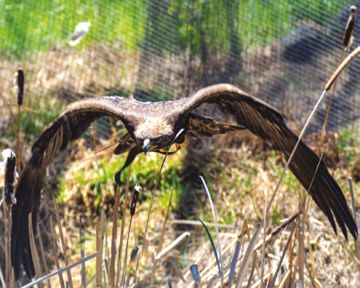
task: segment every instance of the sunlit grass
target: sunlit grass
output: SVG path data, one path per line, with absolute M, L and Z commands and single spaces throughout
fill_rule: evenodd
M 126 155 L 101 157 L 92 159 L 95 154 L 89 151 L 88 156 L 91 161 L 81 160 L 72 162 L 67 168 L 63 178 L 59 179 L 59 186 L 58 199 L 63 203 L 73 199 L 79 199 L 88 204 L 87 197 L 95 197 L 95 207 L 97 210 L 104 199 L 104 192 L 113 198 L 114 194 L 114 177 L 117 171 L 119 171 L 125 162 Z M 140 154 L 133 163 L 130 178 L 130 188 L 138 184 L 145 188 L 142 197 L 142 199 L 150 200 L 150 194 L 158 178 L 158 172 L 161 162 L 163 156 L 155 153 L 149 153 L 146 157 Z M 174 207 L 180 198 L 183 188 L 181 181 L 182 161 L 183 154 L 179 151 L 176 155 L 170 155 L 167 159 L 161 179 L 161 184 L 157 193 L 157 203 L 165 209 L 166 207 L 170 190 L 174 191 L 173 199 Z M 124 184 L 126 182 L 128 170 L 126 169 L 123 173 L 121 178 Z
M 65 46 L 78 22 L 87 21 L 93 23 L 88 34 L 75 49 L 82 49 L 101 44 L 111 44 L 116 43 L 117 47 L 128 51 L 141 48 L 145 41 L 152 41 L 145 44 L 151 52 L 167 51 L 174 52 L 189 49 L 196 54 L 201 53 L 201 32 L 206 30 L 205 39 L 208 49 L 219 52 L 230 50 L 232 38 L 237 37 L 240 47 L 253 47 L 266 45 L 288 33 L 298 20 L 306 20 L 321 24 L 332 18 L 339 13 L 348 2 L 344 0 L 335 2 L 329 0 L 303 1 L 295 2 L 288 0 L 279 2 L 263 1 L 233 1 L 233 3 L 217 1 L 170 1 L 166 4 L 160 1 L 158 5 L 148 6 L 152 1 L 140 0 L 110 1 L 71 1 L 67 0 L 13 1 L 8 0 L 0 2 L 0 38 L 1 44 L 0 55 L 22 56 L 30 52 L 38 52 Z M 229 25 L 233 27 L 235 34 L 229 33 Z M 162 17 L 156 17 L 160 13 Z
M 5 130 L 0 140 L 0 149 L 3 144 L 6 148 L 6 141 L 10 139 L 16 139 L 16 127 L 21 127 L 20 133 L 26 142 L 33 143 L 47 125 L 53 121 L 60 113 L 63 108 L 63 104 L 59 101 L 48 97 L 44 97 L 42 101 L 34 101 L 27 105 L 25 111 L 18 117 L 13 116 L 12 124 L 9 128 Z
M 79 48 L 106 42 L 109 43 L 117 42 L 125 48 L 132 49 L 140 43 L 142 39 L 146 17 L 144 16 L 147 7 L 146 1 L 142 0 L 114 2 L 109 0 L 100 2 L 94 1 L 54 1 L 42 0 L 33 2 L 25 1 L 2 1 L 0 4 L 0 13 L 1 23 L 0 28 L 1 54 L 4 55 L 12 54 L 17 56 L 21 56 L 28 52 L 45 51 L 54 48 L 60 44 L 62 46 L 69 41 L 71 35 L 77 23 L 84 21 L 88 21 L 93 24 L 89 34 L 81 43 Z

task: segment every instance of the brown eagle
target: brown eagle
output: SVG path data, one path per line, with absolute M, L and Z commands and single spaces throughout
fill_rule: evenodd
M 21 264 L 30 277 L 34 276 L 34 270 L 29 243 L 28 216 L 32 212 L 33 227 L 36 227 L 36 219 L 47 166 L 52 162 L 57 152 L 64 150 L 70 142 L 78 138 L 90 125 L 93 121 L 103 116 L 109 116 L 122 121 L 127 130 L 127 134 L 120 139 L 113 153 L 118 154 L 129 151 L 124 167 L 118 172 L 115 178 L 118 185 L 120 172 L 133 161 L 139 153 L 151 151 L 161 153 L 169 149 L 172 143 L 182 144 L 187 136 L 192 135 L 209 136 L 238 130 L 247 129 L 256 135 L 269 142 L 278 150 L 284 153 L 287 159 L 290 155 L 298 138 L 287 126 L 284 117 L 276 110 L 264 102 L 229 84 L 218 84 L 200 90 L 190 97 L 172 101 L 152 102 L 141 102 L 132 98 L 124 98 L 115 96 L 91 98 L 78 101 L 69 105 L 65 110 L 40 136 L 32 148 L 32 155 L 20 176 L 15 195 L 17 202 L 13 207 L 12 219 L 12 261 L 16 277 L 18 278 Z M 347 229 L 356 239 L 358 235 L 357 227 L 350 211 L 343 193 L 337 183 L 329 173 L 325 165 L 307 145 L 301 142 L 296 151 L 289 167 L 304 187 L 309 190 L 310 195 L 329 220 L 336 234 L 336 221 L 347 240 Z M 233 116 L 237 125 L 219 122 L 211 118 L 197 114 L 194 110 L 204 103 L 215 104 L 225 113 Z M 182 129 L 184 131 L 179 138 L 174 138 Z

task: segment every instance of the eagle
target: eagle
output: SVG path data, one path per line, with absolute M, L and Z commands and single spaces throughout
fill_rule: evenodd
M 120 173 L 135 159 L 138 154 L 150 152 L 167 153 L 173 144 L 178 145 L 182 144 L 187 136 L 211 136 L 246 129 L 268 142 L 277 150 L 281 151 L 288 159 L 298 139 L 297 135 L 289 129 L 282 114 L 268 104 L 230 84 L 217 84 L 202 89 L 189 97 L 171 101 L 149 102 L 142 102 L 130 97 L 107 96 L 90 98 L 77 101 L 69 105 L 56 120 L 51 123 L 40 136 L 32 147 L 32 153 L 21 174 L 15 191 L 16 203 L 12 209 L 12 235 L 11 244 L 12 262 L 16 278 L 19 278 L 21 264 L 29 277 L 34 277 L 34 268 L 31 255 L 29 240 L 28 217 L 32 212 L 33 227 L 36 227 L 36 219 L 47 167 L 53 160 L 57 153 L 64 150 L 70 142 L 78 138 L 90 126 L 92 122 L 104 116 L 109 116 L 122 122 L 128 132 L 123 136 L 119 137 L 114 150 L 114 154 L 128 153 L 125 164 L 115 176 L 115 182 L 120 186 Z M 301 141 L 288 167 L 297 178 L 328 219 L 335 233 L 337 233 L 337 223 L 346 239 L 348 230 L 356 240 L 358 234 L 358 230 L 343 193 L 323 162 L 319 158 L 305 143 Z M 222 122 L 200 114 L 196 108 L 206 103 L 214 104 L 224 113 L 230 115 L 234 118 L 234 124 Z

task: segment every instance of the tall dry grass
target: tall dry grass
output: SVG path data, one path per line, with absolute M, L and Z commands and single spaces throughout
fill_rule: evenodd
M 29 221 L 32 252 L 39 287 L 54 285 L 74 287 L 81 283 L 82 287 L 94 286 L 101 287 L 122 287 L 135 285 L 146 286 L 176 283 L 180 288 L 187 285 L 221 287 L 229 284 L 238 287 L 308 287 L 321 287 L 320 279 L 325 277 L 314 255 L 318 250 L 319 243 L 340 247 L 345 256 L 342 260 L 351 259 L 351 266 L 358 268 L 360 262 L 351 256 L 355 248 L 338 241 L 329 234 L 323 221 L 318 219 L 318 215 L 310 215 L 304 191 L 299 188 L 300 192 L 292 200 L 298 198 L 298 204 L 294 215 L 284 220 L 278 228 L 271 229 L 271 206 L 278 196 L 285 197 L 284 191 L 280 191 L 280 183 L 286 175 L 286 169 L 292 157 L 292 153 L 279 177 L 275 177 L 271 187 L 274 191 L 269 200 L 265 200 L 263 219 L 244 221 L 241 228 L 233 226 L 222 231 L 222 227 L 218 225 L 215 211 L 219 208 L 211 202 L 220 260 L 210 254 L 210 246 L 200 230 L 197 237 L 190 240 L 193 230 L 182 231 L 180 237 L 176 237 L 179 232 L 171 230 L 166 233 L 164 228 L 169 220 L 169 212 L 171 204 L 171 197 L 167 204 L 165 217 L 150 217 L 155 205 L 155 193 L 159 185 L 152 191 L 149 207 L 144 211 L 133 209 L 129 197 L 129 177 L 126 185 L 124 202 L 120 203 L 120 188 L 116 189 L 115 208 L 121 207 L 121 226 L 118 225 L 118 211 L 115 211 L 112 222 L 111 237 L 107 237 L 108 233 L 105 211 L 101 210 L 100 217 L 97 221 L 95 234 L 96 244 L 94 254 L 86 257 L 80 250 L 81 260 L 75 261 L 70 257 L 65 235 L 69 232 L 62 225 L 62 220 L 55 205 L 52 211 L 55 215 L 50 221 L 52 255 L 57 271 L 44 275 L 44 271 L 48 271 L 44 259 L 44 250 L 36 243 L 44 242 L 33 234 L 32 222 Z M 346 65 L 360 52 L 358 47 L 348 56 L 331 77 L 308 119 L 299 137 L 300 140 L 320 103 Z M 140 245 L 132 227 L 132 222 L 141 231 L 145 226 L 140 252 L 136 259 L 136 264 L 127 261 L 129 247 Z M 313 239 L 306 223 L 313 222 L 323 228 L 316 234 L 325 240 Z M 76 275 L 80 266 L 83 271 L 88 267 L 95 267 L 95 274 L 86 276 L 87 282 L 79 280 L 86 277 Z M 7 265 L 6 274 L 7 287 L 14 287 L 11 269 Z M 9 234 L 7 234 L 5 244 L 6 260 L 12 259 L 9 255 Z M 10 231 L 10 209 L 5 212 L 7 233 Z M 188 244 L 182 256 L 174 249 L 184 244 Z M 108 269 L 108 238 L 111 239 L 110 267 Z M 210 240 L 212 238 L 209 228 L 211 223 L 204 223 Z M 166 158 L 165 156 L 158 175 L 159 182 Z M 186 261 L 188 267 L 181 269 L 179 261 Z M 357 282 L 350 278 L 347 283 L 340 283 L 350 286 Z M 267 190 L 263 189 L 262 198 L 268 199 Z M 215 255 L 216 248 L 213 243 L 212 248 Z M 95 264 L 90 261 L 95 258 Z M 356 210 L 353 203 L 354 215 Z M 250 211 L 248 206 L 245 210 Z M 117 258 L 117 268 L 115 264 Z

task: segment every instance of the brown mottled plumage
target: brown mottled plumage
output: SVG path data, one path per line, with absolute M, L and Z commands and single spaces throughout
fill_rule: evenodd
M 34 269 L 31 257 L 28 235 L 28 216 L 32 211 L 34 228 L 40 199 L 40 192 L 43 187 L 46 168 L 53 160 L 57 152 L 64 150 L 69 143 L 79 137 L 90 125 L 93 121 L 103 116 L 110 116 L 123 122 L 128 131 L 127 135 L 120 139 L 114 153 L 119 154 L 129 151 L 125 165 L 117 175 L 136 158 L 138 154 L 147 150 L 161 153 L 171 145 L 173 141 L 179 144 L 183 142 L 186 135 L 202 135 L 209 136 L 236 130 L 247 129 L 270 143 L 288 158 L 297 141 L 297 137 L 287 126 L 282 115 L 266 103 L 229 84 L 218 84 L 200 90 L 192 96 L 174 101 L 152 102 L 143 103 L 132 98 L 112 97 L 103 97 L 81 100 L 69 105 L 66 109 L 40 136 L 32 148 L 32 155 L 20 177 L 16 191 L 17 204 L 13 208 L 12 253 L 12 260 L 16 277 L 19 277 L 20 265 L 24 266 L 26 273 L 30 276 L 34 276 Z M 305 188 L 309 190 L 311 196 L 329 220 L 336 233 L 335 219 L 340 227 L 343 234 L 347 239 L 347 229 L 356 238 L 358 234 L 357 228 L 341 189 L 329 173 L 325 165 L 305 143 L 301 142 L 289 166 L 291 170 Z M 217 122 L 210 118 L 196 114 L 192 111 L 204 103 L 216 104 L 223 112 L 233 115 L 238 125 Z M 174 137 L 184 128 L 184 133 L 174 141 Z M 314 174 L 318 166 L 315 178 Z

